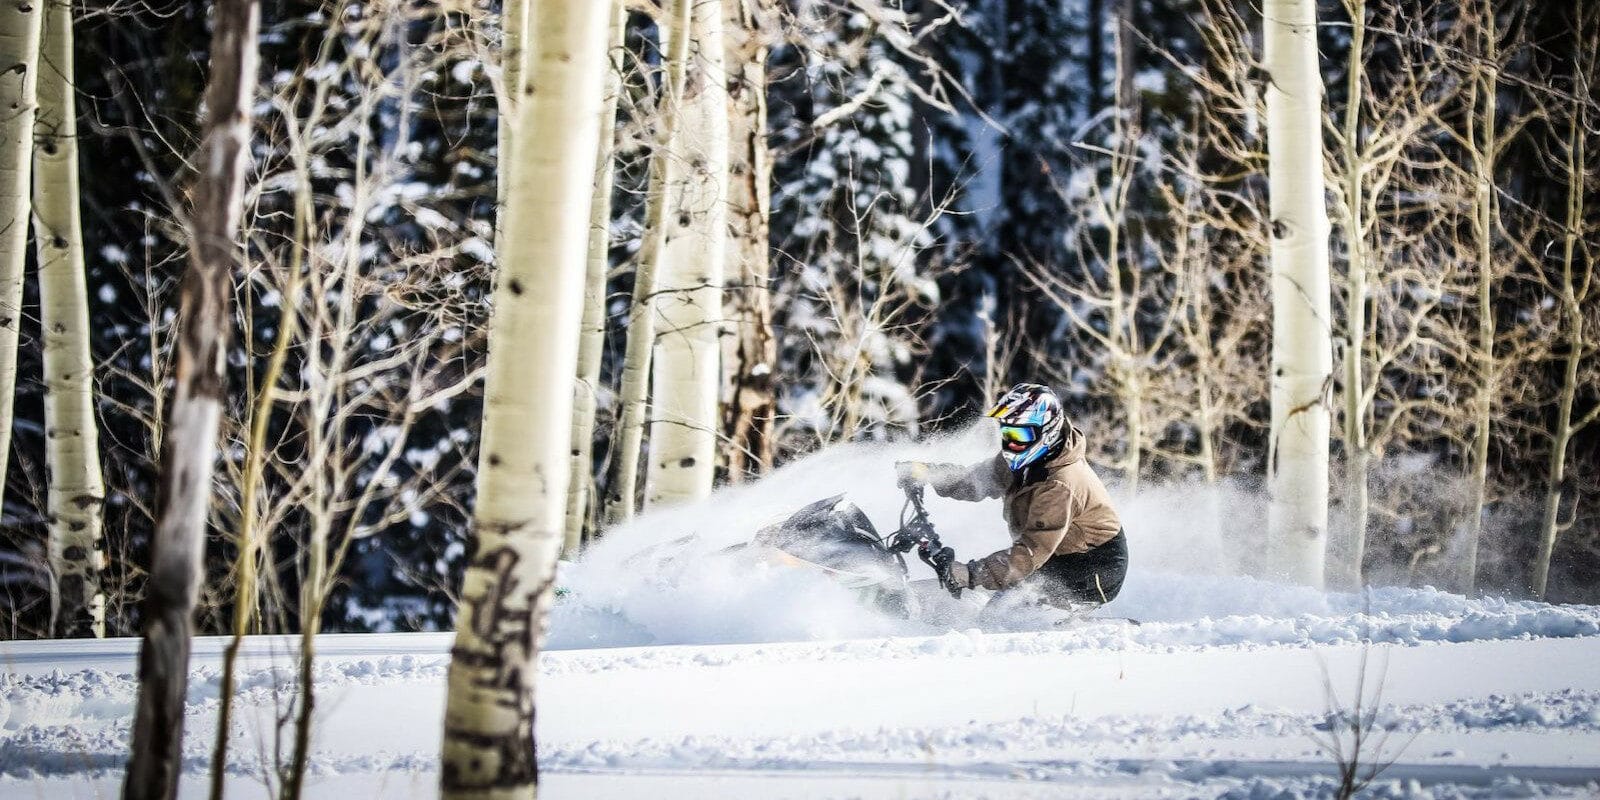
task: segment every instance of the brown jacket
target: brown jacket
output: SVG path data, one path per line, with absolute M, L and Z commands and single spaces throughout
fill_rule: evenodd
M 1122 526 L 1105 487 L 1084 458 L 1086 442 L 1081 431 L 1068 424 L 1063 447 L 1056 456 L 1013 474 L 1002 456 L 969 467 L 947 464 L 929 464 L 929 484 L 940 496 L 967 501 L 1004 497 L 1004 514 L 1014 545 L 971 563 L 970 584 L 987 589 L 1002 589 L 1017 585 L 1053 556 L 1085 552 L 1116 537 Z

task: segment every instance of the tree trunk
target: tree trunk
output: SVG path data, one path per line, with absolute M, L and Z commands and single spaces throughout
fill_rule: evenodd
M 1547 486 L 1540 531 L 1540 544 L 1534 567 L 1532 587 L 1535 596 L 1541 600 L 1546 597 L 1552 555 L 1561 527 L 1559 519 L 1563 483 L 1566 477 L 1567 450 L 1574 432 L 1573 407 L 1579 384 L 1578 373 L 1579 365 L 1588 344 L 1584 332 L 1583 306 L 1578 293 L 1575 272 L 1579 231 L 1583 224 L 1586 190 L 1586 156 L 1587 132 L 1584 126 L 1584 105 L 1581 97 L 1575 105 L 1570 122 L 1567 162 L 1568 195 L 1563 248 L 1561 297 L 1567 350 L 1547 472 Z M 1583 284 L 1589 286 L 1593 273 Z M 1593 263 L 1585 268 L 1593 271 Z
M 1118 110 L 1126 116 L 1131 127 L 1142 128 L 1141 105 L 1136 83 L 1138 65 L 1137 6 L 1136 0 L 1115 0 L 1114 10 L 1116 30 L 1116 93 Z
M 1199 212 L 1201 190 L 1196 184 L 1181 189 L 1181 219 L 1172 228 L 1177 251 L 1173 262 L 1181 269 L 1177 277 L 1182 295 L 1178 301 L 1187 307 L 1178 320 L 1185 344 L 1195 357 L 1192 373 L 1196 383 L 1193 416 L 1198 443 L 1198 458 L 1206 484 L 1216 484 L 1219 478 L 1217 447 L 1215 443 L 1217 427 L 1217 401 L 1213 394 L 1213 375 L 1217 374 L 1216 342 L 1211 327 L 1213 310 L 1209 294 L 1214 269 L 1207 256 L 1211 251 L 1203 246 L 1197 254 L 1194 248 L 1204 242 L 1205 223 Z M 1192 143 L 1184 143 L 1184 175 L 1199 174 L 1199 134 L 1197 130 Z
M 277 339 L 265 373 L 260 382 L 253 412 L 241 501 L 241 541 L 254 538 L 244 528 L 254 524 L 261 471 L 266 453 L 266 439 L 276 385 L 282 374 L 287 356 L 299 327 L 299 292 L 314 210 L 309 160 L 303 148 L 292 152 L 296 180 L 293 248 L 291 252 L 287 284 L 282 291 Z M 314 661 L 314 638 L 320 627 L 321 599 L 325 596 L 323 575 L 314 568 L 325 559 L 326 532 L 321 535 L 324 551 L 318 553 L 315 537 L 312 555 L 313 569 L 307 577 L 305 586 L 318 587 L 317 607 L 308 614 L 303 599 L 301 613 L 300 692 L 289 771 L 283 783 L 283 798 L 299 798 L 310 746 L 310 724 L 315 708 Z M 226 739 L 219 735 L 213 751 L 219 756 L 226 751 Z M 326 513 L 314 518 L 313 524 L 326 530 Z M 228 694 L 221 697 L 225 703 L 231 700 L 231 671 L 226 682 Z M 213 761 L 213 780 L 222 773 L 217 759 Z M 326 504 L 318 497 L 312 508 L 323 509 Z M 321 430 L 320 420 L 309 429 L 315 433 Z M 314 491 L 324 492 L 323 482 L 318 481 Z M 232 646 L 229 651 L 236 656 L 237 646 Z M 353 516 L 359 520 L 359 510 Z
M 1271 253 L 1274 318 L 1271 383 L 1271 425 L 1268 472 L 1270 536 L 1277 546 L 1284 577 L 1316 587 L 1322 584 L 1327 521 L 1329 417 L 1326 395 L 1332 371 L 1328 261 L 1329 224 L 1325 206 L 1321 138 L 1321 88 L 1317 59 L 1315 7 L 1312 0 L 1267 0 L 1263 8 L 1272 239 Z
M 609 11 L 605 3 L 534 2 L 528 13 L 532 24 L 524 94 L 516 106 L 514 140 L 539 144 L 520 153 L 511 167 L 504 254 L 494 293 L 472 552 L 463 581 L 445 708 L 441 785 L 446 798 L 526 798 L 535 795 L 538 780 L 534 732 L 536 657 L 553 591 L 568 486 L 573 392 L 569 382 L 548 377 L 576 375 L 588 225 L 598 144 Z
M 0 228 L 0 501 L 3 501 L 13 419 L 22 297 L 27 243 L 27 221 L 30 211 L 30 192 L 37 83 L 42 29 L 42 5 L 38 2 L 0 3 L 0 103 L 7 111 L 0 115 L 0 219 L 9 221 Z
M 192 162 L 200 168 L 192 192 L 190 259 L 180 289 L 180 320 L 176 338 L 176 375 L 163 449 L 157 522 L 151 546 L 152 562 L 143 612 L 144 636 L 139 658 L 140 691 L 132 732 L 132 753 L 122 792 L 128 800 L 174 798 L 181 769 L 183 717 L 193 609 L 203 576 L 202 559 L 224 385 L 232 270 L 240 256 L 238 243 L 253 94 L 257 78 L 259 12 L 256 0 L 221 0 L 215 5 L 210 79 L 205 98 L 206 112 L 199 149 Z
M 606 516 L 611 525 L 632 519 L 636 505 L 638 476 L 646 417 L 650 375 L 656 334 L 656 311 L 659 268 L 667 236 L 667 187 L 676 184 L 681 167 L 671 153 L 686 76 L 689 48 L 689 18 L 692 2 L 673 0 L 670 18 L 659 23 L 661 50 L 667 54 L 667 76 L 658 101 L 658 129 L 651 157 L 644 236 L 636 262 L 620 389 L 620 419 L 611 496 Z
M 1205 482 L 1209 485 L 1215 485 L 1218 480 L 1217 457 L 1214 442 L 1214 434 L 1213 419 L 1215 415 L 1211 394 L 1210 379 L 1203 371 L 1196 371 L 1198 400 L 1197 405 L 1199 452 L 1199 457 Z
M 58 636 L 105 636 L 105 611 L 100 579 L 105 559 L 102 542 L 102 515 L 104 496 L 93 395 L 93 377 L 86 279 L 81 228 L 75 110 L 72 12 L 68 3 L 45 3 L 42 67 L 39 71 L 34 172 L 34 225 L 39 267 L 41 329 L 43 334 L 50 560 L 60 603 L 52 626 Z
M 1088 84 L 1086 116 L 1092 118 L 1105 108 L 1108 94 L 1105 84 L 1105 0 L 1086 0 L 1086 30 L 1087 40 L 1085 74 Z
M 1468 478 L 1472 486 L 1465 551 L 1462 559 L 1460 580 L 1462 592 L 1474 594 L 1484 508 L 1487 502 L 1487 475 L 1494 395 L 1498 379 L 1494 348 L 1496 329 L 1492 299 L 1494 286 L 1493 239 L 1495 204 L 1493 183 L 1497 157 L 1496 129 L 1498 78 L 1498 34 L 1491 0 L 1482 0 L 1483 74 L 1476 78 L 1483 103 L 1476 119 L 1468 124 L 1475 129 L 1471 135 L 1475 185 L 1473 233 L 1478 246 L 1477 308 L 1478 320 L 1477 354 L 1478 384 L 1472 410 L 1474 437 L 1468 468 Z
M 653 363 L 650 417 L 650 452 L 646 472 L 647 504 L 674 504 L 708 497 L 714 481 L 719 430 L 720 348 L 723 273 L 727 233 L 728 111 L 727 76 L 724 65 L 723 14 L 720 0 L 692 0 L 688 31 L 690 59 L 679 103 L 679 119 L 668 152 L 687 168 L 665 190 L 667 233 L 661 257 L 659 296 L 654 304 L 660 329 Z
M 1127 415 L 1128 435 L 1128 449 L 1125 457 L 1124 470 L 1125 489 L 1131 496 L 1138 492 L 1142 467 L 1143 414 L 1143 382 L 1138 378 L 1142 373 L 1134 371 L 1139 368 L 1130 364 L 1128 375 L 1129 379 L 1124 383 L 1122 404 Z
M 1344 354 L 1345 371 L 1343 433 L 1346 476 L 1345 499 L 1348 533 L 1343 552 L 1332 564 L 1332 582 L 1344 588 L 1360 586 L 1363 581 L 1362 565 L 1370 513 L 1368 483 L 1370 453 L 1367 439 L 1365 391 L 1366 313 L 1368 270 L 1363 211 L 1365 204 L 1364 176 L 1366 165 L 1359 139 L 1364 77 L 1365 1 L 1358 0 L 1350 5 L 1352 38 L 1347 66 L 1347 96 L 1342 135 L 1343 189 L 1346 217 L 1342 224 L 1348 254 L 1346 311 L 1347 321 L 1347 341 Z
M 295 708 L 290 762 L 282 785 L 281 800 L 297 800 L 301 798 L 312 742 L 312 731 L 316 705 L 315 671 L 316 638 L 320 631 L 321 616 L 327 599 L 329 558 L 328 543 L 331 520 L 328 514 L 321 512 L 313 522 L 307 556 L 308 562 L 301 589 L 300 606 L 300 651 L 298 655 L 299 698 Z M 326 481 L 317 481 L 315 504 L 319 508 L 326 508 Z
M 496 185 L 496 245 L 503 239 L 501 231 L 505 219 L 506 198 L 509 187 L 509 166 L 513 161 L 512 123 L 517 100 L 521 95 L 523 48 L 527 33 L 528 4 L 534 0 L 503 0 L 501 19 L 501 57 L 502 93 L 498 100 L 497 145 L 497 161 L 500 177 Z
M 277 333 L 265 370 L 256 383 L 250 411 L 240 487 L 239 527 L 235 538 L 234 595 L 229 642 L 224 649 L 219 689 L 219 705 L 211 765 L 210 800 L 223 800 L 236 681 L 237 659 L 245 637 L 258 624 L 259 580 L 263 533 L 257 530 L 259 501 L 268 449 L 267 439 L 275 400 L 275 391 L 298 333 L 300 308 L 297 301 L 314 212 L 310 183 L 310 167 L 302 152 L 293 153 L 296 179 L 294 243 L 286 281 L 281 286 Z M 364 219 L 366 205 L 362 166 L 367 156 L 363 143 L 356 151 L 357 175 L 354 220 Z M 318 465 L 326 450 L 318 446 L 309 446 L 313 465 Z M 351 271 L 356 248 L 347 249 L 343 269 Z M 320 421 L 311 427 L 314 438 L 320 431 Z M 351 241 L 360 240 L 359 222 Z M 309 696 L 310 686 L 302 686 L 302 694 Z M 322 387 L 326 382 L 319 379 L 312 383 Z M 353 296 L 346 292 L 340 300 L 347 300 Z M 319 517 L 314 526 L 326 524 Z M 322 491 L 321 481 L 313 488 Z
M 1106 250 L 1112 303 L 1111 339 L 1118 349 L 1113 353 L 1121 404 L 1126 420 L 1127 439 L 1123 465 L 1125 491 L 1137 494 L 1142 469 L 1143 423 L 1143 402 L 1145 383 L 1145 367 L 1141 352 L 1139 321 L 1140 294 L 1137 290 L 1140 264 L 1137 258 L 1135 237 L 1128 230 L 1129 193 L 1135 174 L 1140 132 L 1137 122 L 1138 109 L 1132 94 L 1130 20 L 1131 9 L 1125 0 L 1116 0 L 1113 12 L 1115 56 L 1113 95 L 1114 108 L 1111 205 L 1107 213 L 1108 237 Z M 1124 276 L 1136 291 L 1124 292 Z
M 568 493 L 563 554 L 570 558 L 577 554 L 582 544 L 584 532 L 591 518 L 593 481 L 592 448 L 606 327 L 605 303 L 609 265 L 611 202 L 614 168 L 615 125 L 622 82 L 620 67 L 610 64 L 609 57 L 622 47 L 626 30 L 627 14 L 625 3 L 613 1 L 611 5 L 610 35 L 602 106 L 598 121 L 599 139 L 590 217 L 586 275 L 572 426 L 571 455 L 571 485 Z
M 727 0 L 725 7 L 727 45 L 725 51 L 730 76 L 729 237 L 726 248 L 729 272 L 738 276 L 736 285 L 729 288 L 728 317 L 735 328 L 724 344 L 724 366 L 728 373 L 724 394 L 724 431 L 728 438 L 728 481 L 739 484 L 747 474 L 762 475 L 771 467 L 774 452 L 776 340 L 773 335 L 770 287 L 769 227 L 771 195 L 771 166 L 767 137 L 767 52 L 764 0 Z

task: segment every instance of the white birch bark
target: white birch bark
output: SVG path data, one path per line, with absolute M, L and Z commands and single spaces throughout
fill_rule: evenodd
M 1329 428 L 1328 394 L 1332 367 L 1330 322 L 1329 225 L 1325 203 L 1321 138 L 1322 92 L 1317 56 L 1315 8 L 1313 0 L 1266 0 L 1263 11 L 1272 239 L 1271 251 L 1274 322 L 1271 382 L 1271 426 L 1268 469 L 1269 531 L 1285 578 L 1314 586 L 1322 585 L 1328 502 Z
M 188 658 L 193 629 L 193 610 L 203 576 L 202 561 L 224 387 L 232 272 L 241 255 L 238 244 L 254 90 L 257 76 L 258 0 L 219 0 L 214 9 L 211 61 L 200 147 L 193 160 L 198 172 L 192 192 L 189 265 L 180 288 L 181 319 L 176 338 L 176 374 L 162 454 L 157 521 L 151 548 L 151 565 L 143 613 L 144 635 L 139 657 L 139 696 L 132 731 L 132 754 L 123 786 L 125 800 L 174 799 L 181 769 Z
M 609 265 L 611 198 L 614 171 L 615 127 L 622 82 L 621 71 L 610 63 L 610 57 L 623 45 L 628 13 L 623 2 L 611 0 L 611 15 L 606 60 L 602 66 L 604 73 L 604 95 L 598 121 L 599 140 L 596 159 L 593 198 L 591 202 L 587 260 L 576 384 L 574 392 L 571 451 L 572 455 L 571 484 L 568 493 L 563 554 L 568 557 L 576 555 L 582 545 L 583 534 L 590 520 L 594 482 L 592 471 L 593 438 L 606 328 L 605 303 Z
M 502 241 L 500 231 L 504 224 L 506 199 L 509 188 L 508 174 L 514 158 L 512 137 L 515 106 L 521 90 L 523 53 L 524 44 L 527 37 L 527 7 L 530 0 L 503 0 L 501 22 L 501 84 L 498 98 L 497 149 L 497 161 L 500 166 L 500 177 L 496 186 L 496 246 Z
M 445 708 L 441 785 L 446 798 L 528 798 L 537 788 L 534 730 L 535 657 L 542 638 L 560 548 L 570 460 L 571 383 L 555 377 L 575 375 L 593 173 L 596 156 L 608 9 L 605 4 L 535 0 L 529 6 L 530 32 L 524 94 L 516 105 L 514 140 L 529 143 L 511 165 L 504 262 L 498 275 L 490 333 L 472 554 L 464 577 Z
M 1476 308 L 1478 318 L 1476 350 L 1477 382 L 1472 409 L 1474 437 L 1468 465 L 1468 479 L 1472 488 L 1467 515 L 1468 528 L 1461 565 L 1460 590 L 1469 595 L 1475 592 L 1484 509 L 1488 501 L 1487 480 L 1490 441 L 1499 366 L 1495 357 L 1496 324 L 1493 305 L 1495 275 L 1493 234 L 1497 212 L 1494 185 L 1499 146 L 1497 142 L 1499 37 L 1493 1 L 1483 0 L 1479 12 L 1481 28 L 1482 66 L 1474 78 L 1475 90 L 1482 102 L 1469 126 L 1469 148 L 1474 174 L 1473 233 L 1478 249 Z
M 1364 209 L 1367 200 L 1364 177 L 1367 165 L 1359 139 L 1364 86 L 1366 20 L 1364 0 L 1347 3 L 1351 19 L 1351 39 L 1347 70 L 1346 106 L 1342 134 L 1343 185 L 1345 217 L 1342 226 L 1348 254 L 1346 316 L 1347 341 L 1344 354 L 1344 405 L 1343 428 L 1346 485 L 1345 507 L 1348 529 L 1342 560 L 1330 565 L 1331 577 L 1343 588 L 1360 586 L 1363 582 L 1362 565 L 1370 514 L 1368 482 L 1370 455 L 1367 435 L 1365 394 L 1367 329 L 1366 318 L 1368 271 Z
M 646 503 L 667 505 L 700 499 L 710 495 L 715 471 L 719 425 L 720 335 L 722 324 L 722 289 L 727 229 L 728 103 L 723 37 L 723 14 L 720 0 L 693 0 L 688 29 L 689 62 L 678 110 L 679 118 L 668 152 L 684 168 L 677 181 L 665 185 L 666 239 L 662 254 L 656 303 L 659 331 L 653 365 L 650 413 L 650 444 L 646 475 Z
M 13 414 L 23 283 L 26 256 L 35 112 L 37 108 L 36 91 L 41 39 L 42 7 L 40 2 L 10 2 L 0 4 L 0 108 L 5 110 L 0 116 L 0 500 L 3 500 Z
M 659 265 L 667 237 L 666 187 L 675 184 L 681 167 L 668 148 L 674 139 L 687 69 L 689 39 L 686 34 L 692 6 L 691 0 L 673 0 L 670 17 L 659 22 L 661 50 L 666 53 L 666 78 L 658 104 L 658 128 L 651 157 L 645 228 L 635 270 L 619 393 L 620 409 L 613 486 L 606 516 L 610 524 L 629 521 L 634 515 L 649 392 L 649 379 L 656 335 L 656 310 Z
M 1574 105 L 1569 125 L 1566 159 L 1568 190 L 1565 229 L 1562 239 L 1562 272 L 1560 288 L 1564 343 L 1566 347 L 1557 413 L 1547 468 L 1545 497 L 1540 529 L 1539 547 L 1534 566 L 1532 588 L 1535 596 L 1543 600 L 1547 594 L 1551 562 L 1555 545 L 1563 527 L 1559 519 L 1563 488 L 1567 473 L 1568 450 L 1574 435 L 1600 418 L 1600 406 L 1593 407 L 1583 418 L 1575 420 L 1573 414 L 1574 401 L 1579 388 L 1579 365 L 1594 345 L 1585 334 L 1584 305 L 1589 302 L 1594 280 L 1594 263 L 1580 264 L 1578 246 L 1584 220 L 1585 200 L 1588 189 L 1588 132 L 1585 126 L 1587 105 L 1581 100 Z
M 71 5 L 55 1 L 45 3 L 42 65 L 39 71 L 34 172 L 34 238 L 38 255 L 43 341 L 49 524 L 49 555 L 59 598 L 55 629 L 58 636 L 105 636 L 105 611 L 100 576 L 105 563 L 102 542 L 103 481 L 99 457 L 97 422 L 94 411 L 87 288 L 80 217 Z

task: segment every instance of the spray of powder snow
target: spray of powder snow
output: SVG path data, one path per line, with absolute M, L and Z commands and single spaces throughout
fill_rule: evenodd
M 549 644 L 554 649 L 609 646 L 782 641 L 935 634 L 973 627 L 1010 630 L 1046 627 L 1060 615 L 984 622 L 977 617 L 989 594 L 969 591 L 960 604 L 940 598 L 939 613 L 905 621 L 864 606 L 854 592 L 813 571 L 757 564 L 725 554 L 727 548 L 748 542 L 757 531 L 816 500 L 841 494 L 862 508 L 883 535 L 896 529 L 905 499 L 894 480 L 894 462 L 909 459 L 968 464 L 994 457 L 996 436 L 992 421 L 983 420 L 953 433 L 915 443 L 838 445 L 787 465 L 760 482 L 720 490 L 706 501 L 642 514 L 634 523 L 613 529 L 575 563 L 564 564 L 560 582 L 565 592 L 554 609 Z M 1292 617 L 1359 610 L 1359 600 L 1274 582 L 1263 562 L 1265 499 L 1231 485 L 1189 484 L 1145 487 L 1131 497 L 1110 486 L 1129 537 L 1131 566 L 1122 594 L 1100 613 L 1163 622 L 1242 616 Z M 940 536 L 963 560 L 983 556 L 1010 545 L 998 500 L 964 504 L 929 494 L 927 505 Z M 932 578 L 930 569 L 910 557 L 911 579 Z
M 629 524 L 612 529 L 575 563 L 565 565 L 560 582 L 566 593 L 554 608 L 549 645 L 554 648 L 618 645 L 804 640 L 941 632 L 924 625 L 879 614 L 863 606 L 854 592 L 807 570 L 755 566 L 721 554 L 726 548 L 749 541 L 761 527 L 783 519 L 815 500 L 842 494 L 862 508 L 883 535 L 897 527 L 904 496 L 895 485 L 894 462 L 909 459 L 973 463 L 993 453 L 993 432 L 979 426 L 939 439 L 892 445 L 862 443 L 837 446 L 791 463 L 756 483 L 722 489 L 704 502 L 650 511 Z M 961 552 L 989 552 L 1008 543 L 998 503 L 964 504 L 934 499 L 930 509 L 942 537 Z M 913 578 L 928 577 L 926 567 L 912 561 Z

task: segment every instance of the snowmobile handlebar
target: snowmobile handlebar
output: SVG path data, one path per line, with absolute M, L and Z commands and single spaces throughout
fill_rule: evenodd
M 922 501 L 924 491 L 922 486 L 905 486 L 904 490 L 906 495 L 906 502 L 902 509 L 899 529 L 888 538 L 888 546 L 891 551 L 897 553 L 905 553 L 926 543 L 937 543 L 938 539 Z
M 950 585 L 948 578 L 950 565 L 954 560 L 954 550 L 942 544 L 923 504 L 924 486 L 905 486 L 907 501 L 902 510 L 900 529 L 890 536 L 888 546 L 891 551 L 901 555 L 915 548 L 920 560 L 933 569 L 941 586 L 959 599 L 961 588 Z

